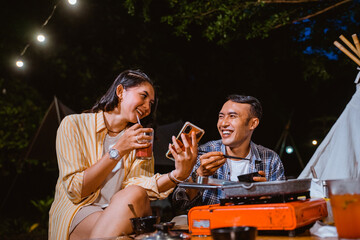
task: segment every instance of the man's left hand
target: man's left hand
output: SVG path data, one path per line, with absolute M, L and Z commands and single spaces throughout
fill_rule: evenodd
M 265 176 L 265 172 L 263 171 L 258 171 L 258 173 L 262 176 L 260 177 L 253 177 L 253 180 L 257 182 L 263 182 L 267 181 Z

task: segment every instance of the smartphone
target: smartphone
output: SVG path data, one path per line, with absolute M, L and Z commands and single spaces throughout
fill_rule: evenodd
M 237 177 L 240 182 L 254 182 L 253 177 L 259 177 L 263 176 L 261 175 L 257 172 L 252 172 L 252 173 L 240 175 L 238 176 Z
M 196 138 L 197 144 L 203 136 L 205 132 L 204 130 L 189 122 L 185 122 L 182 128 L 176 138 L 177 141 L 179 145 L 183 148 L 183 143 L 181 138 L 181 134 L 184 133 L 185 135 L 185 136 L 190 143 L 191 140 L 191 136 L 192 132 L 195 132 L 196 136 Z M 169 149 L 166 154 L 166 157 L 170 159 L 175 161 L 175 160 Z

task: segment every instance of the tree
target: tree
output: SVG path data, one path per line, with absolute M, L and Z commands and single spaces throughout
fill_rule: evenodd
M 0 81 L 0 87 L 1 91 L 0 98 L 0 150 L 0 172 L 2 176 L 6 176 L 17 171 L 21 172 L 24 163 L 23 161 L 25 151 L 33 134 L 37 128 L 42 116 L 43 106 L 40 98 L 36 91 L 25 83 L 16 78 L 6 80 L 2 78 Z
M 355 7 L 357 1 L 349 0 L 331 0 L 327 1 L 317 0 L 260 0 L 256 1 L 220 0 L 207 1 L 201 0 L 194 1 L 190 0 L 179 1 L 177 0 L 168 0 L 163 3 L 168 6 L 168 10 L 161 17 L 161 21 L 173 26 L 175 35 L 184 36 L 189 40 L 196 31 L 200 31 L 205 38 L 211 41 L 215 41 L 220 44 L 226 43 L 235 39 L 243 38 L 248 39 L 260 37 L 261 38 L 268 37 L 272 30 L 294 23 L 310 19 L 316 16 L 338 9 L 345 10 L 345 16 Z M 150 14 L 152 1 L 148 0 L 141 1 L 134 0 L 126 0 L 126 6 L 130 14 L 135 14 L 137 9 L 143 16 L 146 22 L 151 20 Z

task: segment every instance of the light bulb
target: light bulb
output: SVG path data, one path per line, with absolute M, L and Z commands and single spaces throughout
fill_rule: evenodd
M 287 146 L 286 149 L 286 153 L 290 154 L 293 153 L 294 150 L 292 146 Z
M 45 40 L 45 36 L 43 34 L 39 34 L 37 37 L 37 40 L 40 42 L 44 42 Z
M 17 62 L 16 60 L 16 65 L 18 68 L 22 68 L 24 66 L 24 62 L 22 60 L 18 60 Z
M 77 2 L 77 0 L 68 0 L 68 3 L 71 5 L 75 5 Z

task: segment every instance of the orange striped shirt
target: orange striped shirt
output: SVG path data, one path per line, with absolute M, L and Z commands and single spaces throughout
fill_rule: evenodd
M 97 113 L 87 113 L 70 115 L 64 118 L 59 127 L 57 132 L 56 145 L 57 156 L 59 171 L 59 177 L 56 186 L 55 197 L 49 213 L 49 239 L 58 240 L 69 239 L 69 230 L 71 222 L 76 213 L 82 206 L 90 204 L 94 202 L 100 193 L 100 189 L 85 198 L 81 198 L 81 192 L 83 181 L 84 170 L 95 164 L 98 160 L 102 158 L 104 140 L 107 132 L 102 112 Z M 159 193 L 157 186 L 157 179 L 161 177 L 160 173 L 154 175 L 154 159 L 150 160 L 141 160 L 135 158 L 135 151 L 133 151 L 123 157 L 125 178 L 122 185 L 122 189 L 130 185 L 138 185 L 145 188 L 151 200 L 164 199 L 171 193 L 173 189 Z

